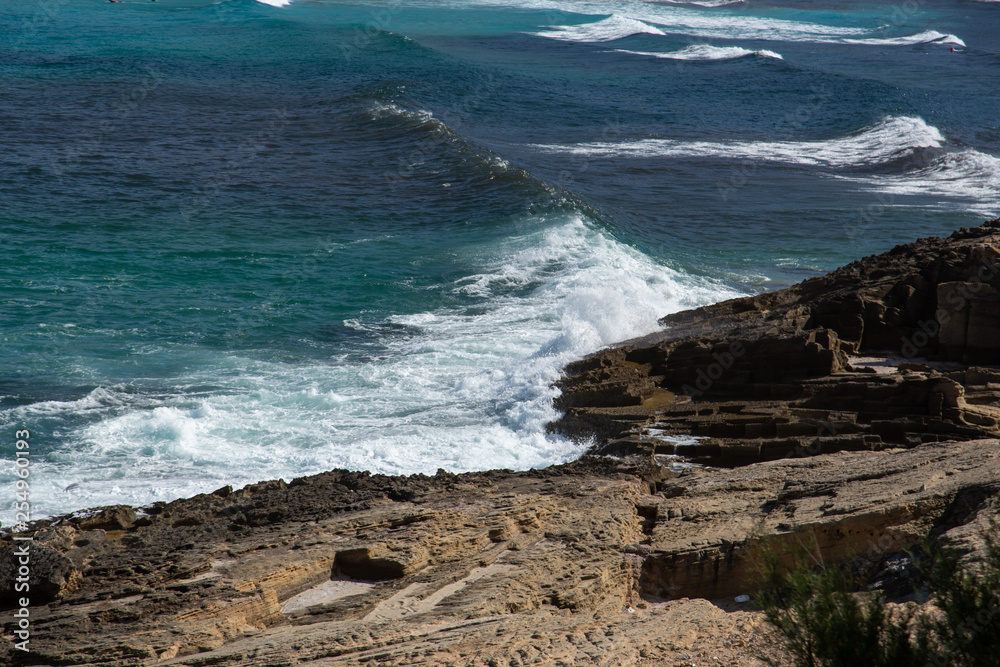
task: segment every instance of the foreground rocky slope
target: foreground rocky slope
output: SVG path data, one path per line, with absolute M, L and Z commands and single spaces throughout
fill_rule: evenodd
M 2 664 L 349 665 L 578 665 L 754 664 L 756 656 L 777 654 L 752 607 L 733 598 L 758 586 L 752 555 L 758 546 L 806 545 L 825 561 L 865 558 L 890 587 L 905 550 L 930 536 L 975 548 L 1000 484 L 1000 298 L 1000 221 L 943 239 L 925 239 L 776 293 L 735 300 L 667 317 L 664 331 L 591 356 L 567 368 L 560 401 L 567 414 L 552 428 L 594 442 L 589 454 L 573 464 L 543 470 L 393 478 L 341 471 L 208 494 L 140 510 L 118 507 L 37 524 L 34 531 L 30 653 L 12 648 L 14 599 L 4 592 Z M 0 581 L 13 583 L 14 549 L 9 540 L 0 555 Z
M 173 502 L 140 516 L 128 508 L 114 508 L 37 531 L 36 562 L 63 560 L 65 567 L 47 573 L 63 590 L 60 600 L 32 607 L 31 652 L 23 655 L 7 646 L 3 664 L 173 664 L 196 665 L 386 664 L 649 664 L 644 658 L 675 650 L 697 653 L 699 637 L 745 645 L 754 634 L 755 619 L 748 613 L 728 614 L 705 601 L 648 604 L 641 597 L 643 519 L 636 508 L 645 501 L 638 478 L 602 464 L 583 464 L 527 473 L 499 472 L 400 479 L 337 471 L 284 484 L 275 482 Z M 10 632 L 10 610 L 3 621 Z

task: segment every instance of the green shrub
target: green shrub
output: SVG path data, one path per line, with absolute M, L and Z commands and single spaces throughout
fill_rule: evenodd
M 882 595 L 878 593 L 855 594 L 859 581 L 844 567 L 810 567 L 802 562 L 792 569 L 785 569 L 773 554 L 764 565 L 770 587 L 757 596 L 757 602 L 765 614 L 766 620 L 778 630 L 798 667 L 879 667 L 924 665 L 931 656 L 925 641 L 915 641 L 911 634 L 912 614 L 890 614 Z
M 986 543 L 985 553 L 979 567 L 972 571 L 963 571 L 960 566 L 960 553 L 954 550 L 942 550 L 931 553 L 930 564 L 927 570 L 932 603 L 942 612 L 926 622 L 936 640 L 937 654 L 929 664 L 935 667 L 1000 666 L 1000 546 L 997 542 L 997 526 L 991 523 L 992 531 L 983 536 Z
M 961 569 L 961 554 L 954 549 L 926 548 L 915 559 L 919 581 L 932 607 L 918 614 L 904 606 L 889 607 L 882 593 L 871 589 L 871 583 L 848 566 L 824 566 L 804 550 L 794 555 L 767 551 L 757 557 L 767 588 L 755 597 L 768 622 L 778 631 L 797 667 L 1000 667 L 1000 548 L 997 527 L 991 523 L 992 531 L 984 536 L 987 545 L 980 563 L 968 570 Z

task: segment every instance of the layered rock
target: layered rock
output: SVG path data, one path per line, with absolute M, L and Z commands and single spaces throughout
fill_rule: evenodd
M 930 537 L 976 548 L 978 531 L 992 515 L 1000 474 L 1000 332 L 998 324 L 1000 221 L 942 239 L 924 239 L 779 292 L 738 299 L 667 317 L 663 331 L 601 352 L 568 367 L 559 401 L 566 415 L 551 427 L 593 444 L 580 461 L 539 471 L 393 477 L 343 471 L 216 492 L 139 510 L 119 506 L 35 524 L 32 532 L 39 568 L 32 573 L 30 654 L 12 648 L 14 596 L 0 587 L 0 663 L 52 665 L 524 665 L 754 664 L 755 656 L 780 657 L 751 606 L 733 599 L 759 586 L 753 553 L 760 548 L 806 547 L 823 562 L 862 558 L 875 570 L 894 571 L 903 551 Z M 4 537 L 0 572 L 12 565 L 13 543 Z
M 730 301 L 665 317 L 663 331 L 607 350 L 568 366 L 559 403 L 568 412 L 554 427 L 573 436 L 597 433 L 602 440 L 598 453 L 683 453 L 715 465 L 742 465 L 750 462 L 844 450 L 867 450 L 1000 435 L 1000 371 L 992 366 L 1000 361 L 1000 326 L 993 321 L 1000 310 L 1000 221 L 957 233 L 948 239 L 925 239 L 849 265 L 786 290 Z M 659 436 L 687 435 L 705 439 L 682 447 L 662 438 L 642 438 L 650 428 Z
M 646 657 L 679 651 L 698 655 L 699 637 L 745 644 L 755 635 L 757 622 L 748 611 L 729 614 L 704 601 L 649 604 L 638 595 L 643 563 L 637 547 L 644 535 L 637 507 L 642 489 L 639 479 L 611 463 L 593 461 L 539 471 L 396 478 L 337 471 L 284 483 L 269 483 L 152 506 L 126 531 L 91 528 L 89 519 L 65 518 L 35 532 L 36 545 L 64 551 L 83 576 L 77 587 L 31 608 L 31 653 L 23 654 L 6 645 L 2 664 L 197 665 L 380 664 L 580 664 L 627 665 L 647 663 Z M 10 632 L 10 611 L 3 622 Z

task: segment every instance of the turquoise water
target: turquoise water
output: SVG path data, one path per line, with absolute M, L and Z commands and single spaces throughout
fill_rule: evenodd
M 106 503 L 144 503 L 270 478 L 290 478 L 335 467 L 402 473 L 543 466 L 577 457 L 584 446 L 547 434 L 554 380 L 565 363 L 607 344 L 647 332 L 668 312 L 783 286 L 922 235 L 941 234 L 1000 215 L 1000 4 L 964 1 L 899 3 L 768 3 L 570 2 L 559 0 L 348 3 L 300 0 L 279 7 L 252 1 L 54 2 L 0 5 L 0 225 L 1 420 L 12 460 L 15 428 L 32 430 L 34 510 L 39 517 Z M 13 473 L 0 475 L 13 502 Z

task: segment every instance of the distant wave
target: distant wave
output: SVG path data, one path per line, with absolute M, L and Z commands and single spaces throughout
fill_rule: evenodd
M 863 177 L 841 176 L 845 180 L 855 181 L 892 195 L 918 195 L 934 197 L 939 203 L 933 207 L 948 210 L 955 209 L 955 199 L 974 202 L 966 210 L 988 217 L 1000 216 L 1000 158 L 972 149 L 967 149 L 944 154 L 915 170 L 900 174 L 867 176 Z
M 449 144 L 468 143 L 468 140 L 443 121 L 434 116 L 432 112 L 422 109 L 408 109 L 393 103 L 374 102 L 368 109 L 367 114 L 372 120 L 381 121 L 389 121 L 407 130 L 415 130 L 439 137 L 441 145 Z M 488 161 L 494 166 L 505 168 L 511 166 L 507 162 L 494 156 Z M 420 155 L 426 155 L 427 150 L 421 150 Z
M 617 52 L 668 59 L 699 61 L 726 60 L 740 58 L 748 56 L 756 56 L 777 59 L 783 59 L 781 54 L 768 50 L 752 50 L 739 47 L 721 47 L 709 45 L 693 45 L 677 51 L 664 53 L 658 52 L 648 52 L 621 50 Z
M 387 126 L 411 135 L 414 142 L 408 161 L 401 163 L 398 171 L 385 174 L 386 178 L 392 180 L 433 174 L 426 165 L 428 161 L 440 159 L 451 160 L 458 159 L 463 161 L 463 170 L 469 175 L 477 173 L 494 184 L 519 182 L 541 193 L 553 194 L 551 187 L 521 167 L 512 164 L 478 142 L 466 136 L 435 116 L 432 112 L 421 109 L 407 109 L 395 103 L 375 102 L 367 110 L 367 115 L 371 120 L 383 122 Z
M 282 7 L 287 5 L 291 3 L 291 0 L 257 0 L 258 2 L 276 7 Z
M 932 30 L 928 30 L 913 35 L 891 38 L 874 38 L 852 39 L 844 39 L 843 43 L 870 45 L 915 45 L 929 43 L 952 44 L 964 47 L 966 46 L 965 42 L 953 34 L 945 34 Z
M 919 148 L 940 147 L 946 141 L 938 129 L 915 117 L 889 117 L 877 124 L 854 134 L 830 140 L 810 141 L 770 141 L 693 142 L 665 139 L 649 139 L 617 143 L 605 142 L 568 145 L 538 145 L 542 150 L 599 156 L 650 157 L 716 157 L 810 165 L 844 166 L 880 163 L 907 156 Z
M 544 151 L 574 153 L 597 157 L 675 158 L 700 157 L 840 168 L 863 168 L 892 173 L 834 173 L 832 177 L 857 183 L 891 195 L 936 197 L 935 207 L 946 209 L 954 208 L 956 199 L 962 201 L 964 210 L 989 217 L 1000 215 L 1000 158 L 973 149 L 949 150 L 945 148 L 946 140 L 939 130 L 918 117 L 888 117 L 879 123 L 857 132 L 830 140 L 810 141 L 765 141 L 695 142 L 661 139 L 564 145 L 537 145 Z
M 688 5 L 694 5 L 704 7 L 713 8 L 745 3 L 747 0 L 645 0 L 653 4 Z
M 646 3 L 639 7 L 630 7 L 627 14 L 616 14 L 591 24 L 558 27 L 538 34 L 546 37 L 571 41 L 599 41 L 587 38 L 590 31 L 605 30 L 614 25 L 623 27 L 630 26 L 629 30 L 619 29 L 611 39 L 617 39 L 639 33 L 662 34 L 666 33 L 683 34 L 706 38 L 810 42 L 833 42 L 852 37 L 863 38 L 871 33 L 868 29 L 837 27 L 805 22 L 712 12 L 708 13 L 702 9 L 671 4 L 667 5 Z M 572 13 L 592 12 L 601 13 L 600 6 L 588 3 L 565 5 L 557 1 L 550 5 Z
M 611 41 L 638 34 L 665 35 L 660 29 L 646 23 L 616 14 L 594 23 L 558 27 L 551 30 L 534 34 L 546 37 L 565 41 L 586 42 L 592 42 Z
M 374 120 L 389 118 L 404 120 L 418 126 L 425 125 L 433 127 L 437 129 L 447 129 L 447 126 L 441 121 L 435 118 L 431 112 L 419 109 L 415 110 L 406 109 L 394 103 L 389 103 L 375 102 L 370 108 L 370 114 Z
M 670 2 L 646 2 L 592 23 L 559 26 L 533 34 L 555 39 L 580 42 L 609 41 L 643 33 L 656 35 L 680 34 L 704 38 L 746 40 L 901 46 L 929 43 L 951 44 L 965 46 L 964 41 L 954 35 L 928 30 L 916 34 L 894 37 L 882 36 L 881 31 L 857 27 L 834 26 L 804 21 L 770 18 L 727 12 L 707 12 L 700 8 L 686 7 L 678 0 L 677 4 Z M 599 14 L 606 11 L 606 5 L 583 1 L 569 4 L 560 0 L 543 1 L 533 0 L 503 0 L 511 3 L 539 9 L 543 7 L 579 14 L 584 13 Z M 712 4 L 718 0 L 703 0 Z

